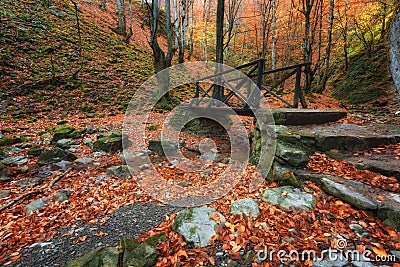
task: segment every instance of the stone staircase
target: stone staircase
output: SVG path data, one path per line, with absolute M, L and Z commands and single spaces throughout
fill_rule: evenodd
M 339 111 L 301 110 L 279 109 L 271 111 L 276 122 L 275 129 L 277 141 L 275 159 L 267 178 L 270 182 L 274 181 L 281 185 L 287 185 L 302 186 L 302 181 L 309 180 L 315 183 L 328 194 L 337 197 L 358 209 L 364 210 L 370 214 L 379 218 L 387 225 L 400 229 L 400 194 L 379 189 L 361 182 L 328 175 L 314 174 L 306 168 L 308 156 L 316 152 L 323 152 L 336 159 L 344 159 L 360 169 L 367 169 L 388 176 L 393 176 L 400 180 L 400 160 L 390 153 L 383 153 L 372 156 L 364 156 L 362 152 L 358 154 L 362 156 L 354 156 L 355 152 L 368 151 L 381 145 L 400 143 L 400 125 L 371 123 L 363 125 L 345 123 L 337 121 L 347 115 L 343 112 Z M 253 147 L 252 155 L 256 156 L 261 153 L 253 148 L 260 148 L 261 134 L 258 121 L 255 127 L 253 138 Z M 262 113 L 258 118 L 263 118 Z

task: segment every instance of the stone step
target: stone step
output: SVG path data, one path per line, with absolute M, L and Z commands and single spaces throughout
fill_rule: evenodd
M 298 126 L 276 126 L 278 141 L 306 148 L 312 152 L 317 151 L 325 152 L 333 149 L 341 151 L 364 151 L 385 144 L 394 144 L 400 142 L 400 129 L 399 125 L 381 124 L 374 124 L 362 125 L 343 123 L 331 123 L 333 124 L 320 125 Z
M 400 160 L 395 158 L 394 154 L 388 154 L 384 153 L 370 156 L 366 156 L 362 155 L 356 157 L 348 154 L 347 155 L 338 153 L 338 155 L 332 154 L 333 158 L 343 159 L 347 161 L 352 165 L 356 166 L 359 169 L 364 170 L 368 170 L 390 177 L 392 176 L 396 178 L 400 181 Z
M 311 181 L 318 185 L 320 188 L 328 194 L 338 198 L 350 204 L 356 208 L 363 210 L 381 219 L 384 223 L 386 225 L 392 226 L 397 229 L 400 229 L 400 194 L 383 190 L 357 181 L 345 179 L 340 177 L 332 176 L 328 175 L 314 174 L 301 170 L 296 170 L 296 175 L 302 179 Z
M 304 109 L 282 108 L 278 108 L 276 109 L 271 109 L 276 125 L 302 125 L 321 124 L 329 122 L 334 122 L 339 120 L 347 116 L 346 112 L 338 110 L 330 110 L 308 109 Z

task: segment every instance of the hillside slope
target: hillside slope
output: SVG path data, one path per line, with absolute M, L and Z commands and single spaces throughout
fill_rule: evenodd
M 109 2 L 106 11 L 101 10 L 96 2 L 89 0 L 78 2 L 78 13 L 81 35 L 81 43 L 78 31 L 76 16 L 76 11 L 72 2 L 65 0 L 55 0 L 50 2 L 5 0 L 0 3 L 2 16 L 0 35 L 1 50 L 0 57 L 0 93 L 3 100 L 3 111 L 8 111 L 16 118 L 33 116 L 28 114 L 46 113 L 61 109 L 72 112 L 77 109 L 83 111 L 88 117 L 101 116 L 119 113 L 125 109 L 135 89 L 153 73 L 152 58 L 146 37 L 148 28 L 143 27 L 143 10 L 138 6 L 134 6 L 133 37 L 130 44 L 125 44 L 122 37 L 116 34 L 111 29 L 116 26 L 116 8 Z M 82 67 L 77 74 L 77 80 L 72 79 L 72 75 Z

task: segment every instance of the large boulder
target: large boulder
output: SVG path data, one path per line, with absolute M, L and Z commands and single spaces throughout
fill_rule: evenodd
M 45 165 L 59 162 L 63 160 L 68 161 L 73 161 L 78 158 L 72 153 L 68 151 L 56 147 L 56 148 L 49 150 L 43 152 L 38 158 L 38 164 L 41 165 Z
M 174 220 L 172 227 L 174 231 L 182 234 L 187 242 L 192 244 L 196 247 L 202 247 L 207 246 L 212 236 L 216 235 L 219 227 L 223 227 L 226 221 L 223 215 L 217 212 L 214 208 L 192 208 L 185 210 L 181 211 Z M 218 222 L 210 217 L 217 215 L 219 218 L 219 222 Z
M 254 218 L 258 217 L 259 213 L 259 209 L 258 204 L 254 199 L 249 198 L 245 198 L 234 202 L 231 206 L 230 209 L 231 214 L 242 214 L 249 215 L 251 214 L 253 218 Z
M 103 151 L 111 153 L 114 152 L 121 151 L 123 148 L 123 143 L 128 144 L 129 143 L 128 138 L 127 136 L 122 134 L 122 132 L 118 131 L 111 131 L 101 136 L 94 142 L 93 147 L 94 151 Z
M 266 189 L 262 197 L 262 200 L 271 204 L 276 205 L 288 210 L 292 207 L 299 210 L 302 209 L 306 210 L 313 209 L 316 204 L 316 198 L 312 195 L 307 193 L 303 193 L 300 189 L 289 186 L 285 186 L 281 187 L 273 188 Z

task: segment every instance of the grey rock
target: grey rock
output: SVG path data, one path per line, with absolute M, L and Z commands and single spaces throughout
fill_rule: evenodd
M 53 197 L 53 200 L 61 202 L 66 201 L 68 200 L 71 194 L 71 191 L 69 190 L 62 190 L 58 191 Z
M 64 150 L 60 148 L 53 148 L 55 149 L 48 150 L 43 152 L 38 158 L 38 164 L 41 165 L 45 165 L 58 162 L 62 160 L 69 161 L 73 161 L 78 158 L 72 153 L 68 151 Z
M 313 209 L 316 204 L 316 200 L 314 196 L 310 194 L 301 192 L 298 188 L 295 188 L 291 186 L 285 186 L 281 187 L 266 189 L 262 197 L 262 200 L 269 203 L 274 205 L 278 205 L 283 208 L 287 210 L 291 207 L 298 209 L 302 209 L 306 210 Z
M 175 154 L 180 145 L 179 141 L 173 140 L 149 139 L 148 149 L 151 151 L 155 152 L 161 156 L 163 156 L 166 154 L 171 155 Z
M 56 142 L 55 145 L 56 146 L 63 149 L 67 149 L 71 147 L 71 145 L 72 139 L 66 138 L 65 139 L 61 139 Z
M 106 156 L 108 154 L 106 152 L 102 151 L 95 151 L 97 152 L 93 152 L 92 156 L 93 154 L 93 157 L 99 158 L 98 157 Z
M 379 207 L 377 205 L 360 193 L 350 189 L 344 185 L 336 182 L 324 177 L 321 179 L 322 187 L 324 191 L 345 201 L 360 209 L 366 209 L 375 210 Z
M 0 182 L 8 182 L 12 180 L 8 177 L 9 176 L 4 175 L 0 175 Z
M 58 143 L 56 142 L 62 139 L 65 139 L 70 138 L 70 134 L 76 130 L 71 126 L 67 125 L 62 125 L 60 126 L 59 126 L 54 129 L 54 133 L 53 138 L 51 141 L 53 143 Z
M 293 146 L 289 146 L 279 142 L 277 143 L 276 152 L 276 156 L 288 163 L 290 165 L 294 167 L 304 167 L 307 165 L 308 161 L 308 154 L 304 151 Z
M 28 162 L 28 158 L 27 160 L 26 156 L 16 156 L 14 157 L 8 157 L 2 160 L 2 163 L 6 165 L 23 165 L 27 163 Z
M 48 201 L 43 198 L 39 198 L 39 199 L 33 201 L 26 205 L 26 215 L 28 215 L 33 212 L 37 210 L 37 209 L 44 208 Z
M 7 198 L 9 195 L 10 197 L 11 192 L 10 190 L 0 190 L 0 199 Z
M 108 174 L 117 176 L 117 177 L 125 179 L 131 178 L 131 172 L 132 172 L 136 171 L 132 168 L 126 165 L 122 165 L 118 166 L 113 166 L 108 168 L 107 171 Z
M 234 202 L 231 206 L 230 209 L 231 214 L 243 214 L 247 215 L 251 214 L 253 218 L 254 218 L 258 217 L 259 213 L 259 209 L 257 201 L 253 200 L 255 199 L 248 198 L 244 198 Z
M 51 165 L 51 168 L 54 170 L 66 170 L 70 167 L 71 167 L 73 163 L 69 161 L 61 160 L 63 161 L 57 162 Z
M 91 138 L 87 137 L 83 138 L 82 142 L 92 148 L 93 148 L 93 140 Z
M 372 267 L 374 266 L 371 262 L 367 261 L 351 261 L 351 264 L 355 267 Z
M 16 185 L 22 188 L 29 187 L 34 187 L 34 186 L 42 184 L 44 181 L 44 179 L 39 177 L 34 177 L 36 178 L 24 178 L 19 180 L 15 182 L 15 186 Z
M 98 128 L 89 126 L 89 127 L 86 128 L 86 132 L 89 134 L 91 134 L 95 133 L 99 131 Z
M 330 256 L 324 259 L 320 259 L 316 260 L 313 261 L 313 267 L 342 267 L 350 263 L 348 261 L 342 253 L 338 252 L 333 252 L 333 251 L 327 254 L 330 255 Z
M 110 175 L 106 174 L 101 174 L 97 176 L 95 182 L 95 184 L 99 184 L 102 179 L 106 179 L 110 178 Z
M 358 224 L 350 224 L 349 227 L 358 237 L 365 237 L 365 238 L 370 236 L 368 232 L 365 228 Z
M 398 250 L 392 250 L 391 249 L 390 254 L 394 255 L 397 259 L 398 260 L 400 260 L 400 251 Z
M 175 231 L 183 235 L 186 241 L 193 244 L 196 247 L 202 247 L 207 246 L 212 236 L 216 234 L 219 227 L 223 227 L 226 221 L 223 215 L 211 208 L 190 208 L 190 209 L 181 211 L 174 220 L 172 228 Z M 213 214 L 217 214 L 220 219 L 220 225 L 214 220 L 209 218 Z
M 85 158 L 79 158 L 74 161 L 74 169 L 79 170 L 85 169 L 86 168 L 90 168 L 94 166 L 93 159 L 88 157 L 83 157 Z
M 34 146 L 30 148 L 27 152 L 28 155 L 33 156 L 38 156 L 43 152 L 43 148 L 42 148 L 38 146 Z

